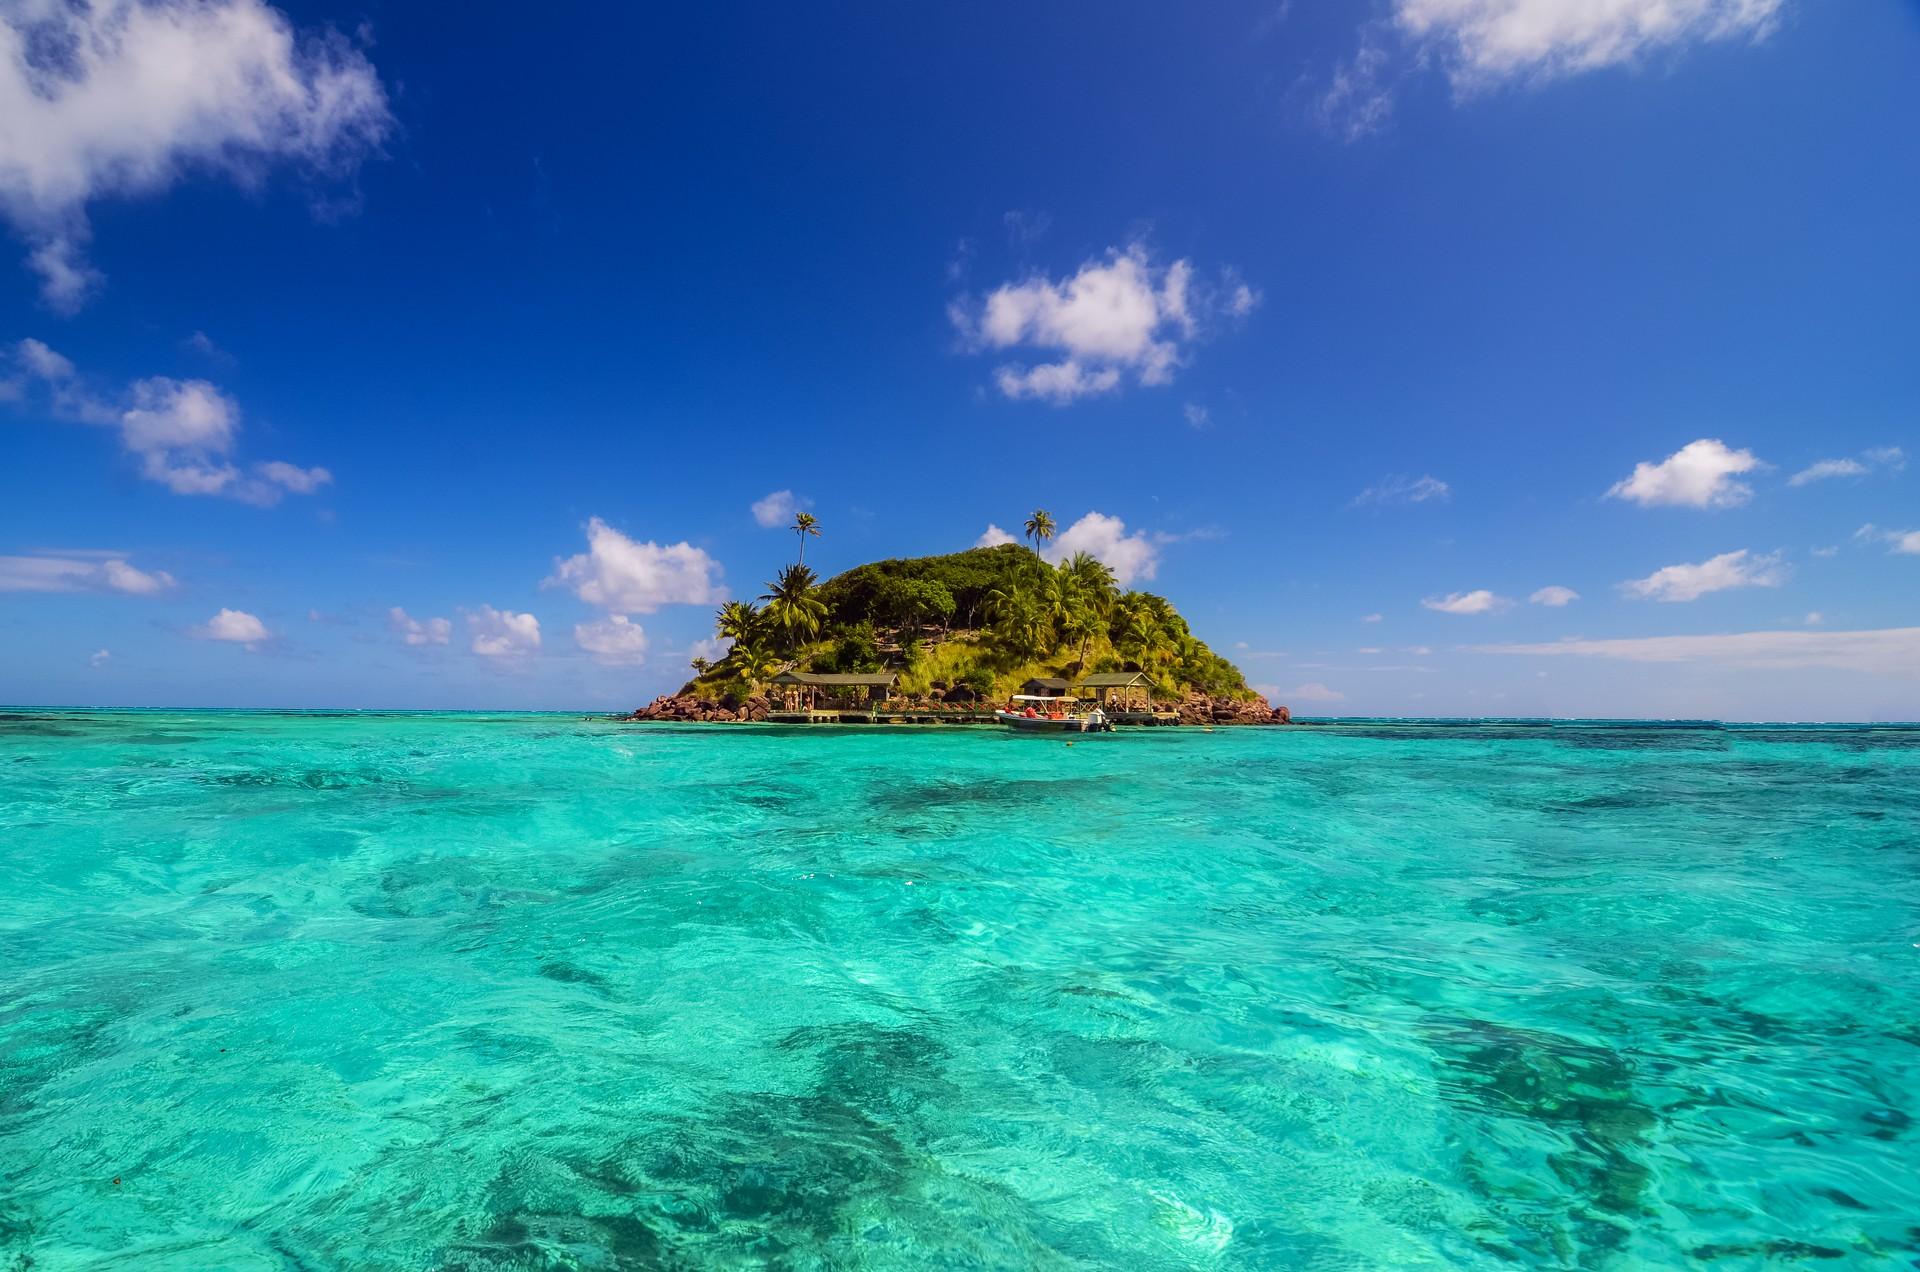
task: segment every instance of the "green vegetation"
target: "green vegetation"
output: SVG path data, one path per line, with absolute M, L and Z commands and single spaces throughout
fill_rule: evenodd
M 730 652 L 717 663 L 700 666 L 687 691 L 717 696 L 750 694 L 784 668 L 826 672 L 897 671 L 902 692 L 913 696 L 964 683 L 986 698 L 1005 696 L 1029 678 L 1139 669 L 1152 676 L 1160 693 L 1173 696 L 1193 690 L 1219 697 L 1252 698 L 1241 672 L 1193 635 L 1186 622 L 1162 596 L 1118 588 L 1111 568 L 1084 552 L 1052 566 L 1026 545 L 1008 544 L 939 556 L 889 560 L 858 566 L 822 583 L 802 562 L 783 567 L 756 604 L 729 601 L 716 614 L 716 634 L 733 642 Z M 1024 527 L 1036 547 L 1053 537 L 1054 521 L 1045 511 L 1036 511 Z M 802 513 L 794 528 L 803 554 L 807 536 L 819 536 L 818 521 Z

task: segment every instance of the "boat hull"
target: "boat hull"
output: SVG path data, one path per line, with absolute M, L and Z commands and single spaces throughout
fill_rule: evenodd
M 1060 717 L 1028 716 L 996 710 L 996 719 L 1014 730 L 1027 732 L 1080 733 L 1112 731 L 1113 726 L 1109 721 L 1083 716 L 1064 716 Z

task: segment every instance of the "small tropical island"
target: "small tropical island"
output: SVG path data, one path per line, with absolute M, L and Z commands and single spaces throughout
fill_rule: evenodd
M 758 601 L 728 601 L 716 614 L 715 634 L 728 648 L 719 660 L 695 659 L 693 680 L 626 718 L 637 721 L 815 723 L 974 723 L 992 721 L 994 705 L 1024 697 L 1091 700 L 1121 723 L 1147 725 L 1280 724 L 1292 721 L 1286 707 L 1270 707 L 1233 663 L 1213 652 L 1163 596 L 1119 587 L 1113 569 L 1084 551 L 1050 563 L 1041 552 L 1056 530 L 1053 518 L 1042 509 L 1025 520 L 1027 544 L 1007 543 L 949 554 L 868 562 L 822 581 L 803 559 L 807 541 L 822 534 L 817 517 L 801 511 L 790 528 L 800 542 L 796 561 L 781 568 Z

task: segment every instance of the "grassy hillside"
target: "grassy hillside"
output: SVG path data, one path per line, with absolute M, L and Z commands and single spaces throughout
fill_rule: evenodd
M 711 665 L 696 664 L 697 677 L 682 692 L 747 696 L 784 668 L 823 672 L 897 671 L 902 691 L 915 696 L 964 683 L 988 699 L 1005 695 L 1033 676 L 1073 677 L 1084 672 L 1144 670 L 1167 696 L 1194 690 L 1218 697 L 1253 698 L 1239 669 L 1210 650 L 1163 597 L 1117 588 L 1111 569 L 1085 553 L 1053 566 L 1025 546 L 1010 544 L 945 555 L 873 562 L 819 582 L 805 565 L 786 566 L 758 603 L 730 602 L 716 614 L 716 633 L 735 642 L 725 658 Z

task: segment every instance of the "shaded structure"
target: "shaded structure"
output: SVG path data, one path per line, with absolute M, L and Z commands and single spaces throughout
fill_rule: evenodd
M 1170 722 L 1178 716 L 1173 710 L 1155 708 L 1153 701 L 1153 678 L 1144 671 L 1089 674 L 1080 683 L 1079 688 L 1091 691 L 1093 699 L 1114 721 L 1122 723 L 1153 723 Z
M 1072 683 L 1066 679 L 1037 677 L 1027 680 L 1021 687 L 1021 692 L 1026 695 L 1037 697 L 1066 697 Z
M 783 709 L 788 713 L 827 711 L 835 713 L 872 711 L 876 701 L 887 699 L 898 678 L 896 673 L 814 673 L 789 670 L 775 675 L 770 682 L 781 689 Z

